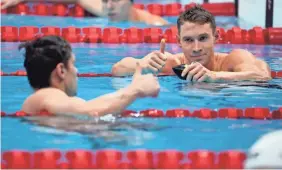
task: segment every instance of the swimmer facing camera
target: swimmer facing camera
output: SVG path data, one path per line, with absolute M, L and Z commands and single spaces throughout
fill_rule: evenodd
M 137 59 L 132 57 L 126 57 L 112 66 L 112 75 L 117 76 L 131 75 L 134 73 L 136 64 L 138 61 L 146 72 L 155 73 L 153 74 L 161 73 L 171 75 L 177 75 L 182 79 L 193 82 L 210 82 L 233 81 L 243 81 L 247 80 L 264 81 L 271 80 L 271 72 L 269 67 L 265 61 L 257 59 L 253 54 L 248 51 L 241 49 L 235 49 L 228 53 L 215 52 L 214 48 L 219 35 L 216 29 L 215 19 L 213 15 L 198 4 L 182 13 L 178 18 L 177 23 L 177 27 L 178 31 L 177 36 L 178 45 L 182 49 L 182 53 L 176 54 L 172 54 L 165 51 L 165 42 L 163 39 L 160 44 L 160 50 L 152 52 L 141 59 Z

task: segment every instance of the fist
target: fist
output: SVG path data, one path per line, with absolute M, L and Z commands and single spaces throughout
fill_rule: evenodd
M 181 75 L 182 77 L 186 77 L 186 80 L 193 82 L 212 82 L 216 81 L 216 74 L 213 72 L 209 70 L 199 63 L 197 62 L 193 62 L 192 64 L 188 65 L 186 65 L 184 70 L 183 70 Z
M 146 71 L 145 72 L 153 73 L 157 73 L 161 71 L 164 66 L 165 66 L 167 58 L 165 54 L 164 54 L 159 51 L 154 51 L 143 58 L 140 63 L 142 68 Z

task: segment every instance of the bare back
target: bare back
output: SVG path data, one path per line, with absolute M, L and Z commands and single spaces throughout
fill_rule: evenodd
M 42 111 L 48 111 L 45 109 L 47 109 L 45 105 L 45 100 L 52 100 L 50 99 L 55 98 L 59 95 L 61 96 L 63 92 L 58 89 L 52 88 L 44 88 L 46 89 L 42 89 L 38 90 L 33 94 L 28 97 L 24 102 L 22 107 L 22 111 L 23 111 L 30 114 L 36 114 Z
M 65 94 L 62 90 L 55 88 L 44 88 L 46 89 L 42 89 L 38 90 L 33 94 L 28 97 L 24 102 L 22 107 L 22 111 L 23 111 L 30 114 L 38 114 L 43 111 L 51 114 L 55 114 L 62 113 L 64 114 L 68 112 L 75 112 L 79 113 L 80 112 L 78 107 L 75 107 L 75 105 L 80 106 L 82 107 L 85 102 L 86 101 L 82 99 L 77 97 L 70 97 Z

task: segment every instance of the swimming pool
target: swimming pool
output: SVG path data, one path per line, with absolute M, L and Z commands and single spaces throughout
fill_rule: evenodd
M 92 122 L 84 123 L 92 127 L 88 129 L 83 127 L 81 123 L 77 125 L 77 130 L 84 133 L 66 132 L 36 125 L 24 121 L 20 118 L 2 118 L 1 138 L 2 146 L 2 151 L 17 149 L 32 151 L 47 149 L 57 149 L 64 150 L 83 149 L 96 150 L 110 148 L 125 151 L 143 148 L 153 150 L 177 149 L 184 152 L 201 149 L 205 149 L 217 152 L 228 150 L 239 150 L 246 151 L 262 134 L 282 127 L 281 120 L 224 119 L 172 118 L 121 118 L 114 121 L 113 117 L 107 116 L 104 121 L 97 125 Z M 159 77 L 161 92 L 158 98 L 150 98 L 139 100 L 130 105 L 128 109 L 138 111 L 154 108 L 165 111 L 171 109 L 181 108 L 193 111 L 203 108 L 217 109 L 224 108 L 237 108 L 266 107 L 272 111 L 282 107 L 282 79 L 274 79 L 266 83 L 253 83 L 247 82 L 219 84 L 190 84 L 183 81 L 174 76 Z M 73 47 L 77 60 L 76 65 L 80 73 L 94 72 L 99 73 L 109 73 L 113 64 L 126 56 L 132 56 L 139 58 L 150 52 L 159 48 L 158 44 L 94 44 L 74 43 Z M 92 25 L 106 27 L 114 23 L 107 23 L 105 19 L 93 19 L 55 18 L 50 22 L 50 17 L 2 15 L 2 25 L 22 26 L 33 25 L 40 26 L 55 25 L 61 27 L 71 26 L 82 27 Z M 10 113 L 20 110 L 23 100 L 32 92 L 26 77 L 18 77 L 9 76 L 1 78 L 2 93 L 1 100 L 1 110 Z M 117 78 L 109 77 L 96 77 L 84 78 L 80 77 L 78 81 L 78 96 L 86 99 L 90 99 L 106 93 L 112 92 L 129 84 L 132 77 Z M 281 70 L 282 59 L 281 54 L 282 46 L 252 45 L 226 45 L 217 45 L 216 51 L 228 52 L 235 48 L 242 48 L 247 49 L 268 63 L 273 71 Z M 17 49 L 18 43 L 1 42 L 1 71 L 8 73 L 23 69 L 23 56 Z M 238 24 L 237 22 L 227 17 L 220 17 L 216 19 L 220 27 L 228 28 Z M 174 53 L 181 51 L 176 44 L 167 44 L 167 50 Z M 124 28 L 132 27 L 132 23 L 121 23 L 117 27 Z M 143 28 L 147 26 L 141 24 L 137 26 Z M 59 117 L 56 121 L 63 122 Z M 176 21 L 171 16 L 170 21 Z M 66 121 L 62 128 L 68 125 Z

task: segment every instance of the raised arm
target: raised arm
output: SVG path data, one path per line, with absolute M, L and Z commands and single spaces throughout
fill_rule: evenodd
M 55 95 L 49 95 L 49 97 L 45 97 L 44 101 L 40 110 L 45 110 L 51 113 L 58 114 L 82 114 L 98 116 L 102 116 L 106 114 L 117 114 L 121 113 L 124 109 L 138 98 L 149 97 L 156 97 L 159 92 L 159 85 L 156 78 L 152 74 L 142 75 L 142 70 L 138 63 L 138 65 L 135 74 L 134 74 L 132 83 L 127 87 L 116 92 L 104 95 L 92 100 L 86 101 L 76 97 L 68 97 L 65 93 L 61 92 L 56 92 Z M 23 110 L 27 110 L 29 109 L 24 107 Z
M 17 3 L 26 2 L 43 2 L 66 3 L 77 3 L 83 7 L 83 8 L 89 12 L 98 16 L 103 16 L 102 7 L 102 0 L 2 0 L 3 5 L 2 3 L 1 9 L 5 9 L 13 6 L 19 4 Z
M 139 97 L 139 93 L 136 88 L 128 87 L 125 88 L 113 93 L 98 97 L 98 98 L 86 101 L 77 97 L 70 97 L 64 94 L 58 94 L 48 97 L 46 97 L 43 106 L 42 110 L 46 110 L 53 114 L 81 114 L 93 116 L 102 116 L 106 114 L 115 114 L 119 113 Z
M 135 9 L 138 14 L 139 17 L 137 18 L 149 25 L 152 25 L 159 26 L 167 25 L 172 24 L 170 23 L 166 20 L 164 19 L 160 16 L 152 14 L 150 12 L 143 10 L 139 9 Z
M 141 62 L 142 59 L 138 59 L 131 57 L 127 57 L 125 58 L 113 65 L 112 70 L 112 74 L 115 76 L 123 76 L 132 75 L 135 71 L 136 64 L 137 62 Z
M 141 59 L 137 59 L 132 57 L 127 57 L 125 58 L 113 65 L 112 70 L 112 74 L 115 76 L 123 76 L 132 75 L 134 72 L 136 68 L 136 63 L 139 62 L 142 68 L 145 73 L 151 73 L 155 74 L 160 73 L 165 73 L 169 74 L 172 73 L 171 67 L 178 64 L 176 62 L 176 57 L 172 56 L 173 55 L 165 51 L 165 43 L 164 39 L 163 39 L 160 44 L 160 49 L 159 51 L 155 51 L 149 54 Z

